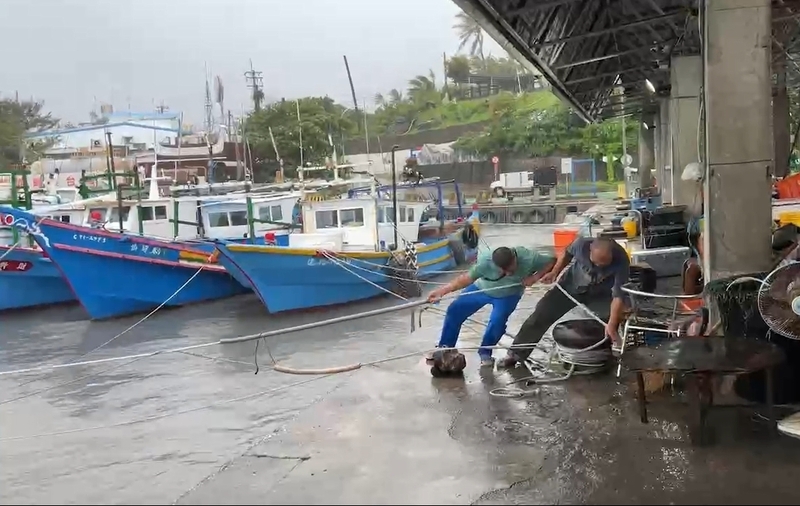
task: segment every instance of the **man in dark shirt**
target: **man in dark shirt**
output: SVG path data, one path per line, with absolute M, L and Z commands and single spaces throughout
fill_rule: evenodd
M 621 288 L 629 279 L 629 260 L 625 249 L 613 240 L 605 238 L 577 238 L 566 250 L 551 271 L 541 278 L 542 283 L 556 282 L 576 300 L 587 307 L 601 318 L 607 321 L 606 333 L 615 343 L 619 341 L 618 328 L 624 315 L 625 303 L 625 295 Z M 541 299 L 533 312 L 524 322 L 513 343 L 514 346 L 529 346 L 525 349 L 511 350 L 501 362 L 501 366 L 510 367 L 527 359 L 532 350 L 532 345 L 539 342 L 547 330 L 569 311 L 576 307 L 575 303 L 566 296 L 559 287 L 553 286 Z

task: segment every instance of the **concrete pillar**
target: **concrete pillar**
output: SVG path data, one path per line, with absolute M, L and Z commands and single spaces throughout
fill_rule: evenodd
M 651 172 L 654 168 L 655 161 L 654 157 L 655 129 L 655 121 L 653 113 L 643 113 L 639 127 L 638 153 L 639 171 L 639 188 L 647 188 L 652 186 Z
M 703 65 L 701 56 L 684 56 L 673 58 L 671 64 L 671 82 L 670 111 L 669 115 L 672 153 L 671 176 L 672 183 L 671 202 L 675 204 L 691 205 L 697 196 L 697 189 L 695 184 L 685 182 L 681 180 L 682 173 L 687 164 L 698 161 L 698 126 L 700 110 L 700 97 L 702 81 L 702 71 Z
M 672 196 L 672 153 L 670 127 L 670 100 L 665 98 L 660 101 L 659 108 L 659 119 L 658 128 L 656 134 L 660 142 L 661 152 L 660 163 L 657 163 L 657 178 L 663 200 L 671 202 Z
M 706 115 L 706 158 L 707 168 L 704 190 L 705 205 L 704 270 L 706 281 L 743 273 L 768 270 L 771 263 L 771 210 L 770 175 L 774 149 L 772 137 L 771 10 L 771 0 L 707 0 L 704 31 L 705 69 L 704 95 Z
M 786 66 L 785 55 L 780 48 L 780 55 L 774 63 L 774 72 L 777 78 L 772 100 L 773 120 L 774 154 L 773 171 L 775 176 L 785 177 L 789 172 L 789 161 L 791 137 L 790 130 L 789 99 L 786 87 Z
M 663 170 L 663 162 L 662 160 L 663 156 L 662 137 L 660 127 L 661 122 L 660 119 L 661 113 L 660 108 L 654 113 L 654 126 L 655 130 L 654 135 L 654 170 L 653 174 L 656 178 L 658 185 L 660 186 L 662 182 L 661 177 L 661 170 Z

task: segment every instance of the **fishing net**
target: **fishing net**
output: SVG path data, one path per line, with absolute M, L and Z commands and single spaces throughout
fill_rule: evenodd
M 393 255 L 384 269 L 386 273 L 392 281 L 391 286 L 392 292 L 406 299 L 422 296 L 422 288 L 417 273 L 416 258 L 407 257 L 404 255 Z

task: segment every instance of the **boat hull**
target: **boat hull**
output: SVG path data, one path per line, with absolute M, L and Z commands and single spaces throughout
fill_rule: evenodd
M 393 271 L 386 268 L 390 258 L 389 252 L 352 252 L 336 254 L 336 260 L 331 260 L 324 253 L 306 249 L 225 243 L 221 243 L 216 246 L 220 252 L 219 261 L 230 272 L 240 272 L 270 312 L 274 313 L 345 304 L 383 295 L 398 288 L 398 281 L 390 277 Z M 455 262 L 447 239 L 418 248 L 418 278 L 430 278 L 455 267 Z
M 75 296 L 67 283 L 54 263 L 39 250 L 18 247 L 8 253 L 9 247 L 2 246 L 0 250 L 0 256 L 5 255 L 0 262 L 0 311 L 50 305 L 76 301 Z
M 15 218 L 14 224 L 31 234 L 56 265 L 78 300 L 92 319 L 104 319 L 153 310 L 160 306 L 177 306 L 222 298 L 246 292 L 247 289 L 234 280 L 222 266 L 216 265 L 213 254 L 179 243 L 87 228 L 35 217 L 27 213 L 3 207 L 0 212 L 7 223 L 9 214 Z

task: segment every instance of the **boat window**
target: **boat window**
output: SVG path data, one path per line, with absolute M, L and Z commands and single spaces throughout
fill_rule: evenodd
M 240 226 L 248 224 L 247 215 L 247 211 L 231 211 L 230 214 L 230 224 L 233 226 Z
M 363 208 L 354 208 L 350 209 L 344 209 L 340 210 L 340 219 L 342 226 L 351 227 L 358 227 L 364 225 L 364 212 Z
M 107 221 L 114 222 L 119 222 L 119 215 L 118 208 L 115 207 L 110 210 L 110 216 Z M 122 220 L 127 221 L 129 214 L 130 210 L 130 206 L 126 206 L 122 208 Z
M 415 216 L 414 208 L 408 208 L 407 211 L 407 221 L 410 222 L 414 222 L 415 220 Z
M 164 205 L 154 206 L 155 212 L 155 219 L 158 220 L 163 219 L 167 219 L 167 213 L 166 206 Z
M 282 209 L 280 205 L 274 205 L 272 206 L 271 207 L 271 213 L 272 221 L 282 221 L 283 219 L 282 213 Z
M 393 208 L 391 207 L 386 207 L 385 210 L 384 218 L 383 222 L 386 223 L 390 223 L 392 222 L 393 214 Z
M 401 206 L 400 208 L 399 206 L 399 212 L 398 221 L 401 222 L 405 222 L 406 220 L 406 208 L 405 206 Z
M 94 213 L 98 213 L 100 217 L 100 221 L 107 221 L 106 218 L 108 209 L 106 208 L 90 208 L 90 212 L 89 214 L 91 217 Z
M 315 215 L 316 229 L 334 228 L 338 228 L 338 215 L 336 210 L 328 210 L 326 211 L 316 211 Z
M 258 216 L 260 220 L 273 221 L 273 219 L 270 212 L 270 207 L 264 206 L 266 207 L 259 207 L 258 212 Z
M 140 218 L 142 222 L 146 221 L 150 221 L 153 220 L 153 208 L 148 206 L 141 206 Z
M 209 223 L 210 227 L 225 227 L 229 226 L 228 216 L 226 212 L 218 212 L 214 213 L 208 213 Z
M 386 219 L 386 213 L 385 208 L 381 207 L 377 207 L 377 222 L 380 223 L 384 223 Z

